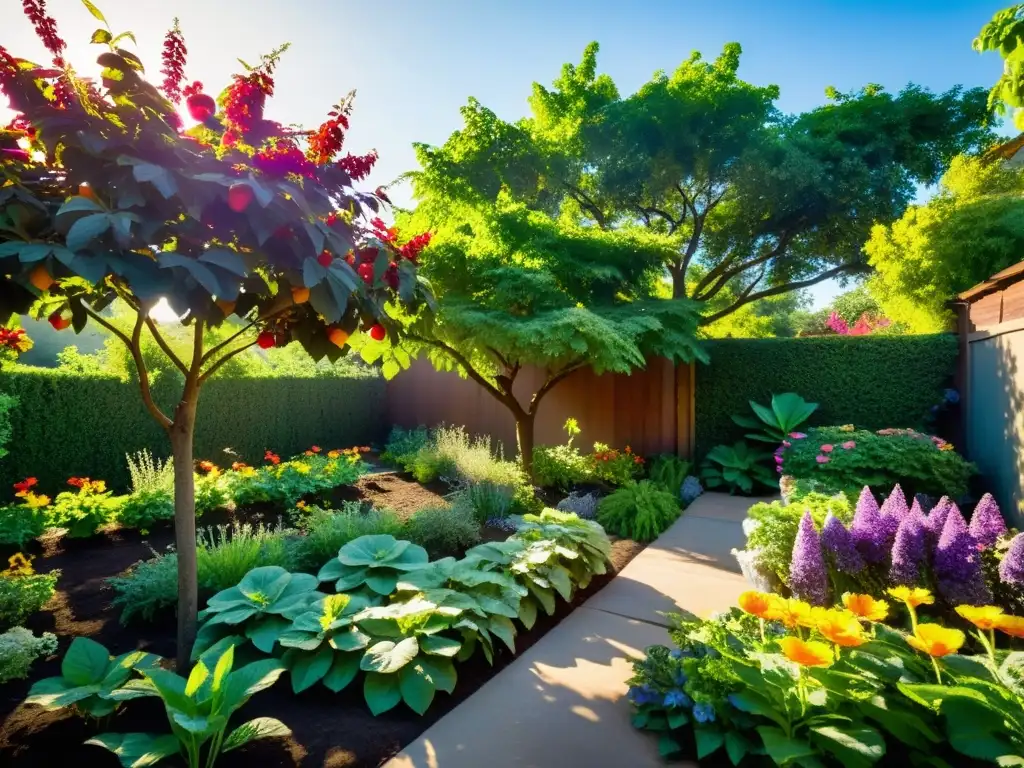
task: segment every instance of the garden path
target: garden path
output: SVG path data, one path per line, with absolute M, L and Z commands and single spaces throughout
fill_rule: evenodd
M 600 768 L 644 768 L 664 765 L 657 754 L 657 740 L 632 728 L 626 695 L 631 666 L 625 656 L 640 656 L 645 646 L 668 642 L 667 619 L 658 613 L 682 608 L 702 616 L 731 607 L 746 585 L 729 550 L 744 546 L 741 523 L 752 500 L 711 493 L 699 497 L 677 522 L 635 558 L 609 584 L 459 706 L 443 717 L 383 768 L 566 768 L 585 765 Z

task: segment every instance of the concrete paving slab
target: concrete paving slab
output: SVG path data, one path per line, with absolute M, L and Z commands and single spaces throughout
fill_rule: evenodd
M 705 493 L 696 499 L 684 512 L 684 517 L 702 517 L 729 520 L 739 523 L 745 519 L 747 511 L 752 504 L 764 501 L 768 502 L 778 499 L 778 496 L 755 497 L 732 496 L 722 493 Z
M 625 656 L 640 656 L 647 645 L 669 642 L 666 632 L 660 627 L 581 607 L 456 709 L 441 719 L 391 761 L 384 768 L 563 768 L 588 765 L 597 768 L 664 768 L 657 754 L 657 739 L 631 728 L 630 709 L 625 698 L 631 667 Z
M 652 543 L 645 552 L 652 550 L 675 553 L 687 560 L 736 573 L 741 573 L 738 561 L 730 554 L 733 549 L 741 549 L 745 546 L 746 538 L 740 525 L 733 521 L 718 518 L 702 517 L 692 517 L 684 513 L 682 517 Z

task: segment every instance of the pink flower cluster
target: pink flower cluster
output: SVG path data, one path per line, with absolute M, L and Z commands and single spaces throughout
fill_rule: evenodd
M 817 464 L 827 464 L 830 460 L 829 454 L 835 450 L 835 446 L 831 444 L 824 444 L 819 447 L 821 452 L 816 458 Z M 853 450 L 856 446 L 856 442 L 851 440 L 841 444 L 841 447 L 845 450 Z

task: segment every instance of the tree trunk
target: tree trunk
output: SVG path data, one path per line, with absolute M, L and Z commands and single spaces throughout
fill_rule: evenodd
M 174 518 L 175 540 L 178 562 L 178 606 L 177 669 L 179 673 L 187 675 L 190 664 L 190 657 L 197 630 L 198 595 L 194 473 L 193 466 L 193 443 L 198 389 L 194 384 L 186 383 L 182 399 L 175 411 L 173 422 L 169 429 L 174 466 Z
M 516 428 L 517 442 L 523 471 L 533 484 L 535 480 L 533 474 L 533 460 L 535 412 L 516 414 Z

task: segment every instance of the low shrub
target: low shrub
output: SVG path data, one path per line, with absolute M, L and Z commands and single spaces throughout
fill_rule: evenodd
M 404 538 L 423 547 L 433 559 L 451 555 L 461 555 L 463 551 L 480 541 L 480 523 L 473 508 L 462 502 L 453 505 L 426 508 L 418 511 L 407 521 L 404 532 Z
M 572 491 L 569 495 L 557 503 L 556 509 L 560 511 L 573 513 L 581 519 L 589 520 L 594 519 L 597 513 L 599 498 L 596 493 L 580 494 Z
M 716 488 L 725 487 L 731 495 L 735 493 L 752 494 L 756 489 L 777 487 L 778 483 L 776 476 L 766 465 L 770 455 L 765 452 L 753 449 L 746 442 L 740 441 L 731 446 L 725 445 L 715 446 L 706 456 L 701 468 L 701 479 L 708 488 Z
M 145 531 L 151 530 L 155 524 L 174 520 L 174 498 L 172 489 L 156 488 L 148 488 L 138 491 L 134 491 L 126 497 L 117 514 L 118 521 L 123 527 L 136 528 Z
M 304 535 L 293 540 L 293 556 L 298 569 L 314 572 L 331 559 L 337 556 L 339 550 L 347 543 L 362 536 L 382 534 L 400 536 L 403 530 L 403 523 L 394 512 L 389 510 L 365 509 L 357 502 L 346 502 L 340 510 L 325 509 L 310 505 L 303 509 L 298 524 Z
M 490 438 L 486 436 L 470 437 L 463 427 L 440 427 L 432 432 L 427 443 L 421 446 L 407 468 L 419 482 L 425 483 L 440 479 L 456 486 L 465 482 L 476 483 L 487 482 L 516 488 L 526 484 L 526 479 L 517 462 L 505 461 L 500 450 L 494 455 Z
M 85 538 L 94 534 L 98 528 L 112 521 L 124 499 L 120 497 L 113 497 L 111 492 L 106 490 L 105 481 L 86 478 L 70 478 L 67 483 L 78 489 L 74 492 L 68 491 L 59 493 L 47 511 L 48 522 L 50 527 L 66 529 L 70 538 Z
M 395 426 L 391 430 L 386 442 L 384 451 L 380 455 L 380 460 L 399 466 L 404 470 L 410 472 L 418 452 L 427 445 L 430 440 L 430 432 L 424 427 L 408 430 Z
M 661 489 L 652 482 L 646 480 L 632 483 L 617 490 L 602 499 L 598 505 L 597 520 L 606 530 L 620 536 L 642 542 L 652 541 L 672 524 L 680 515 L 681 511 L 676 494 Z
M 166 612 L 175 610 L 178 595 L 177 580 L 177 554 L 172 552 L 162 554 L 154 552 L 153 558 L 135 564 L 123 575 L 107 579 L 107 583 L 115 594 L 111 602 L 112 607 L 120 609 L 120 624 L 125 625 L 130 623 L 137 617 L 149 622 L 156 620 L 157 616 Z
M 684 482 L 689 475 L 692 467 L 691 463 L 673 454 L 658 455 L 648 464 L 648 478 L 660 489 L 676 495 L 680 494 Z
M 708 621 L 689 616 L 673 616 L 670 634 L 675 647 L 649 646 L 643 660 L 635 660 L 628 696 L 634 707 L 633 726 L 656 733 L 662 756 L 706 759 L 723 750 L 733 765 L 751 763 L 747 756 L 766 755 L 768 765 L 926 765 L 940 755 L 957 765 L 973 765 L 979 756 L 1003 764 L 1005 756 L 1024 754 L 1024 731 L 1005 714 L 1024 709 L 1020 661 L 993 646 L 1019 634 L 1024 619 L 983 608 L 963 611 L 966 625 L 988 651 L 978 656 L 960 652 L 967 638 L 961 629 L 917 621 L 915 606 L 931 597 L 926 591 L 893 590 L 889 593 L 911 619 L 909 634 L 875 622 L 893 607 L 868 595 L 847 595 L 841 606 L 813 611 L 810 604 L 751 591 L 739 596 L 740 607 Z M 994 626 L 988 641 L 978 628 Z
M 26 499 L 21 504 L 4 506 L 0 507 L 0 544 L 12 544 L 22 548 L 28 542 L 43 533 L 47 525 L 47 520 L 45 508 L 33 504 L 31 500 Z M 45 497 L 34 496 L 38 498 L 49 500 Z
M 554 446 L 537 446 L 533 452 L 533 472 L 535 481 L 539 486 L 555 488 L 565 491 L 576 485 L 588 482 L 593 479 L 593 464 L 589 457 L 580 453 L 578 449 L 570 445 L 558 445 Z
M 453 504 L 470 511 L 479 524 L 484 524 L 488 521 L 501 519 L 511 515 L 516 498 L 516 488 L 488 482 L 479 483 L 466 483 L 455 491 L 450 497 Z
M 823 427 L 809 429 L 806 434 L 794 433 L 781 447 L 778 461 L 784 474 L 795 479 L 797 495 L 810 491 L 820 491 L 830 494 L 844 492 L 854 501 L 864 485 L 883 492 L 899 483 L 911 495 L 922 493 L 937 497 L 946 494 L 957 500 L 966 493 L 969 479 L 976 468 L 956 453 L 952 445 L 940 438 L 907 429 L 857 430 L 849 425 L 840 427 Z
M 594 452 L 587 458 L 590 464 L 592 477 L 596 479 L 615 486 L 623 486 L 643 474 L 645 461 L 641 456 L 632 452 L 630 446 L 621 451 L 599 442 L 594 444 Z
M 245 506 L 257 503 L 276 503 L 291 507 L 304 497 L 320 495 L 339 486 L 353 484 L 368 470 L 367 465 L 361 461 L 359 449 L 332 450 L 325 454 L 318 450 L 283 462 L 277 455 L 267 450 L 265 458 L 268 464 L 259 468 L 236 463 L 230 472 L 225 473 L 225 486 L 227 495 L 236 505 Z
M 8 558 L 9 567 L 0 573 L 0 630 L 23 624 L 25 619 L 37 612 L 48 602 L 55 593 L 56 585 L 60 572 L 54 571 L 42 574 L 35 573 L 31 565 L 31 559 L 19 553 Z
M 0 684 L 16 679 L 25 679 L 32 664 L 37 658 L 54 654 L 57 650 L 57 637 L 49 632 L 44 632 L 41 636 L 37 637 L 23 627 L 18 626 L 10 629 L 0 635 Z

